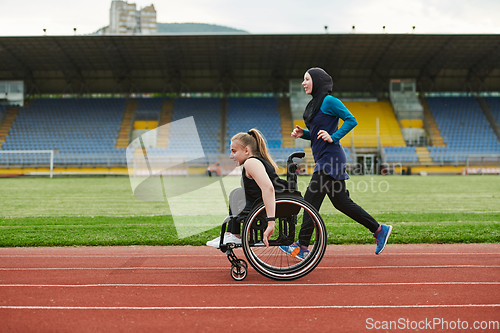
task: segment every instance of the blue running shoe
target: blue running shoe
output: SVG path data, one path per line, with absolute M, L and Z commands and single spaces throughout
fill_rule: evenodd
M 384 249 L 387 243 L 389 237 L 392 231 L 392 226 L 388 225 L 381 225 L 381 230 L 373 234 L 376 240 L 377 246 L 375 252 L 377 255 L 381 253 Z
M 309 254 L 309 250 L 303 250 L 300 245 L 298 241 L 288 246 L 280 246 L 279 248 L 284 252 L 292 257 L 302 260 L 304 260 Z

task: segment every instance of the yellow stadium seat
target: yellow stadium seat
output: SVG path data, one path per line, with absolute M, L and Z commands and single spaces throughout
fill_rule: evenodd
M 422 128 L 424 127 L 423 122 L 423 120 L 419 119 L 404 119 L 400 121 L 401 123 L 402 128 Z
M 158 127 L 158 121 L 151 121 L 137 120 L 139 121 L 135 121 L 133 126 L 134 128 L 134 130 L 150 130 L 154 129 Z
M 382 101 L 378 102 L 343 102 L 347 108 L 356 118 L 358 125 L 353 129 L 354 141 L 355 147 L 377 147 L 377 117 L 379 120 L 379 134 L 383 146 L 406 146 L 401 130 L 400 126 L 396 118 L 391 105 L 389 101 Z M 351 146 L 351 135 L 347 134 L 341 141 L 341 144 L 348 147 Z M 340 119 L 339 126 L 344 122 Z

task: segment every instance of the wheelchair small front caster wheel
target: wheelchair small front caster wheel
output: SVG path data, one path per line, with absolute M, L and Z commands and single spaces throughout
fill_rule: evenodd
M 238 263 L 232 265 L 231 268 L 231 276 L 234 280 L 239 281 L 241 281 L 245 279 L 247 275 L 247 267 L 246 262 L 240 259 L 239 258 Z M 242 263 L 239 262 L 241 261 Z

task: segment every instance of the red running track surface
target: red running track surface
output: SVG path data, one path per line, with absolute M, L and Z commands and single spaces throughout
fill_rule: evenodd
M 282 332 L 313 329 L 318 332 L 355 332 L 380 329 L 398 331 L 410 329 L 431 330 L 455 330 L 478 327 L 478 331 L 499 330 L 500 314 L 500 244 L 465 244 L 461 245 L 388 245 L 381 255 L 374 255 L 374 246 L 329 246 L 321 264 L 306 277 L 293 281 L 283 282 L 267 279 L 249 267 L 248 277 L 238 283 L 230 277 L 230 265 L 224 254 L 217 249 L 206 247 L 101 247 L 59 248 L 0 248 L 0 332 L 218 332 L 222 331 L 245 332 L 259 330 Z M 245 258 L 240 248 L 236 253 L 239 258 Z

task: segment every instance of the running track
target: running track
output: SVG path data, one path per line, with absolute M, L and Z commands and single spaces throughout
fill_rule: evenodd
M 329 246 L 322 262 L 312 273 L 301 279 L 289 282 L 280 282 L 267 279 L 250 268 L 247 278 L 239 283 L 231 279 L 229 262 L 219 250 L 205 247 L 92 247 L 70 248 L 0 248 L 0 332 L 246 332 L 260 330 L 278 332 L 292 332 L 306 330 L 314 332 L 344 332 L 375 331 L 375 326 L 393 321 L 393 325 L 428 325 L 421 328 L 441 330 L 447 321 L 449 330 L 460 321 L 461 326 L 466 321 L 470 332 L 474 322 L 500 321 L 500 244 L 471 244 L 467 245 L 389 245 L 379 257 L 373 254 L 375 246 Z M 235 254 L 244 257 L 240 248 Z

